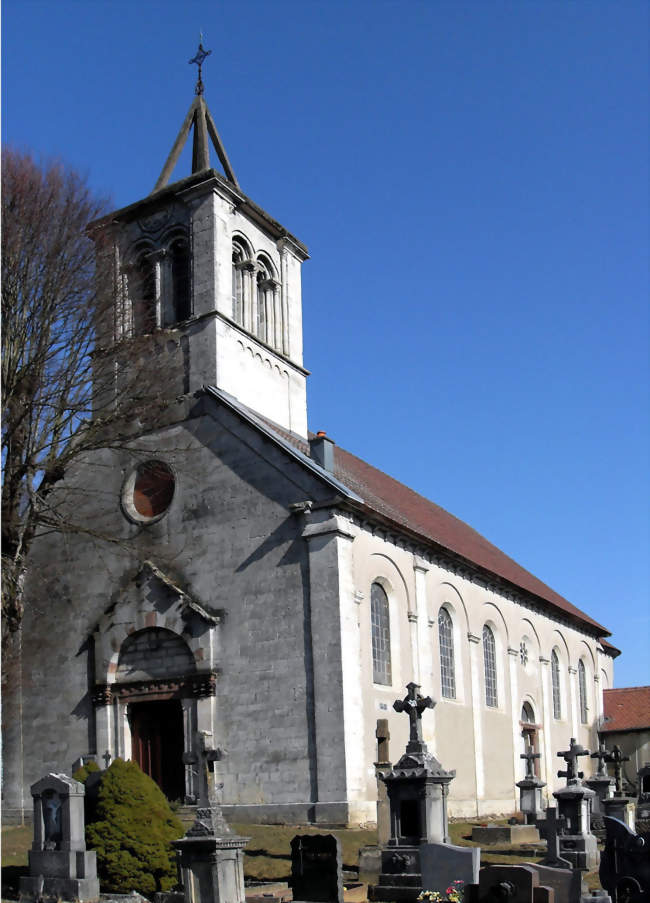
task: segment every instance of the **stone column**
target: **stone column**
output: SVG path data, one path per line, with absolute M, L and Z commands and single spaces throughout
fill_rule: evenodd
M 426 586 L 426 574 L 429 569 L 428 564 L 418 556 L 414 556 L 413 564 L 415 583 L 415 611 L 417 615 L 416 628 L 416 640 L 417 668 L 415 681 L 420 683 L 426 678 L 427 682 L 431 680 L 432 662 L 432 648 L 429 641 L 428 624 L 428 610 Z
M 288 252 L 285 244 L 279 244 L 280 254 L 280 265 L 281 269 L 280 276 L 280 301 L 282 312 L 282 336 L 281 351 L 288 357 L 290 353 L 289 328 L 288 301 L 288 262 L 287 258 Z
M 274 279 L 272 281 L 272 305 L 273 315 L 272 319 L 273 325 L 273 335 L 269 337 L 269 343 L 277 350 L 282 351 L 282 312 L 280 300 L 280 283 Z
M 519 709 L 517 667 L 520 651 L 512 647 L 508 647 L 507 651 L 509 668 L 511 721 L 512 727 L 512 751 L 513 773 L 513 787 L 515 807 L 517 803 L 517 796 L 514 787 L 518 777 L 519 755 L 519 743 L 521 732 L 519 725 L 518 709 Z
M 245 330 L 249 332 L 253 332 L 253 306 L 255 265 L 253 261 L 246 261 L 241 264 L 242 274 L 242 324 Z
M 358 643 L 357 607 L 354 603 L 354 587 L 352 583 L 352 542 L 354 535 L 347 520 L 333 513 L 328 519 L 307 523 L 302 534 L 309 546 L 309 613 L 311 620 L 314 713 L 315 805 L 315 820 L 323 822 L 347 821 L 349 814 L 348 800 L 355 795 L 359 798 L 363 792 L 365 773 L 362 696 L 359 692 L 360 674 L 360 658 L 356 650 Z M 328 512 L 322 511 L 319 516 L 326 517 Z
M 551 730 L 552 720 L 551 716 L 550 659 L 541 656 L 539 656 L 542 697 L 543 717 L 543 731 L 540 737 L 540 750 L 543 754 L 541 760 L 541 776 L 544 782 L 549 786 L 554 777 L 551 768 L 553 756 L 551 745 Z
M 483 747 L 482 724 L 482 717 L 483 701 L 481 695 L 480 672 L 479 651 L 482 638 L 468 632 L 468 639 L 470 647 L 471 698 L 473 723 L 475 772 L 477 807 L 476 815 L 480 815 L 480 801 L 484 795 Z
M 568 671 L 569 694 L 571 707 L 571 713 L 572 735 L 576 738 L 578 735 L 578 728 L 579 724 L 578 709 L 577 686 L 577 669 L 569 664 Z

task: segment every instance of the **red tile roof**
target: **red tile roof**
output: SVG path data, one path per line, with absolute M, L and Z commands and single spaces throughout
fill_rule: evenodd
M 334 445 L 334 477 L 363 499 L 364 507 L 415 534 L 425 541 L 430 541 L 516 587 L 538 598 L 542 603 L 558 610 L 572 621 L 586 627 L 601 637 L 610 635 L 610 631 L 587 615 L 518 564 L 471 527 L 428 499 L 337 445 Z M 309 443 L 256 413 L 254 417 L 266 423 L 286 441 L 309 457 Z
M 650 686 L 614 689 L 604 689 L 604 722 L 599 731 L 608 732 L 631 730 L 650 729 Z
M 551 604 L 573 620 L 578 620 L 595 628 L 602 635 L 609 635 L 609 631 L 531 574 L 468 525 L 418 493 L 336 445 L 334 476 L 363 498 L 367 506 L 380 514 L 503 579 Z

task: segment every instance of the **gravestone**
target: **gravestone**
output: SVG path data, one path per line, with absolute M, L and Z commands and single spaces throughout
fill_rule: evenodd
M 562 816 L 558 817 L 557 810 L 555 807 L 549 807 L 546 811 L 546 819 L 539 824 L 547 843 L 547 855 L 541 862 L 546 866 L 556 868 L 568 869 L 572 868 L 572 864 L 569 860 L 562 857 L 560 851 L 561 848 L 560 837 L 561 832 L 566 825 L 566 819 Z
M 76 900 L 86 903 L 99 900 L 99 884 L 96 873 L 96 855 L 94 851 L 86 851 L 84 815 L 84 785 L 65 775 L 51 773 L 32 785 L 34 841 L 28 855 L 30 875 L 20 879 L 20 900 Z
M 542 788 L 547 785 L 537 777 L 534 771 L 534 761 L 541 757 L 540 753 L 535 753 L 532 747 L 528 742 L 524 753 L 519 756 L 526 761 L 526 772 L 524 778 L 516 784 L 520 791 L 520 810 L 525 816 L 526 825 L 535 825 L 537 820 L 543 816 L 542 793 Z
M 243 850 L 251 838 L 234 835 L 223 815 L 219 795 L 223 785 L 216 781 L 214 767 L 223 754 L 221 750 L 207 748 L 204 743 L 201 756 L 205 778 L 195 821 L 184 837 L 172 843 L 177 852 L 179 868 L 181 872 L 185 903 L 245 903 L 243 863 Z
M 423 889 L 443 893 L 456 880 L 462 881 L 464 885 L 475 883 L 479 881 L 480 861 L 480 849 L 446 844 L 421 844 L 420 849 L 420 863 Z
M 585 780 L 585 784 L 596 794 L 592 800 L 592 814 L 598 816 L 603 816 L 605 812 L 603 801 L 611 797 L 613 791 L 614 779 L 608 775 L 606 766 L 607 758 L 609 754 L 603 741 L 601 741 L 597 750 L 591 753 L 591 758 L 597 760 L 598 764 L 597 771 L 590 778 Z
M 650 818 L 650 762 L 646 762 L 637 773 L 638 790 L 637 791 L 637 818 L 644 820 Z
M 374 764 L 377 783 L 377 822 L 378 846 L 384 845 L 390 837 L 390 808 L 384 778 L 390 771 L 392 767 L 389 751 L 389 744 L 390 736 L 387 719 L 378 719 L 376 728 L 377 748 L 377 760 Z
M 650 845 L 647 838 L 636 834 L 620 820 L 605 816 L 606 840 L 600 863 L 599 875 L 601 884 L 611 895 L 613 903 L 650 903 Z
M 590 871 L 598 865 L 597 839 L 590 830 L 590 815 L 591 801 L 596 794 L 582 783 L 583 773 L 577 770 L 577 758 L 589 755 L 589 751 L 577 743 L 573 737 L 568 750 L 556 753 L 566 761 L 566 769 L 558 771 L 558 776 L 567 778 L 567 785 L 552 794 L 558 802 L 559 816 L 565 819 L 564 826 L 560 828 L 559 840 L 560 844 L 560 856 L 570 862 L 573 868 Z
M 625 756 L 619 746 L 615 745 L 612 750 L 606 757 L 607 762 L 613 764 L 614 772 L 615 789 L 613 794 L 610 798 L 603 800 L 603 807 L 605 815 L 618 819 L 626 824 L 633 833 L 635 829 L 635 819 L 636 801 L 623 792 L 623 782 L 622 767 L 623 763 L 629 761 L 630 756 Z
M 294 900 L 305 901 L 318 901 L 318 903 L 343 903 L 342 857 L 340 840 L 332 834 L 317 834 L 313 835 L 296 835 L 291 842 L 291 876 L 289 884 L 292 890 Z
M 407 696 L 402 700 L 396 700 L 393 707 L 396 711 L 408 714 L 410 725 L 409 738 L 405 753 L 384 777 L 390 805 L 391 835 L 381 852 L 381 872 L 377 885 L 368 887 L 368 898 L 373 901 L 416 900 L 419 893 L 423 890 L 421 860 L 423 846 L 429 844 L 445 844 L 449 843 L 447 812 L 448 785 L 455 775 L 454 771 L 447 772 L 429 752 L 423 740 L 421 720 L 423 712 L 435 706 L 431 698 L 420 696 L 418 685 L 412 682 L 407 685 Z
M 531 866 L 511 866 L 491 865 L 481 869 L 478 883 L 465 887 L 464 903 L 496 903 L 500 901 L 507 903 L 568 903 L 568 901 L 556 899 L 553 890 L 540 884 L 539 875 Z

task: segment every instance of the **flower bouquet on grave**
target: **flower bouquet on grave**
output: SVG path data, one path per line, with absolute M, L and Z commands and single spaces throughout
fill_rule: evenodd
M 420 893 L 417 899 L 423 903 L 444 903 L 445 900 L 448 903 L 462 903 L 464 896 L 464 891 L 463 887 L 464 883 L 462 880 L 455 880 L 446 890 L 443 896 L 442 892 L 425 890 Z

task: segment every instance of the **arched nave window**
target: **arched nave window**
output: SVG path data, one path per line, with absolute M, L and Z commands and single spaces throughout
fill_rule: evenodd
M 584 662 L 579 659 L 578 666 L 579 701 L 581 723 L 586 724 L 588 720 L 587 691 L 586 680 L 586 672 Z
M 389 604 L 387 595 L 381 584 L 374 582 L 371 587 L 371 628 L 373 671 L 373 682 L 377 684 L 389 685 L 392 683 L 391 664 L 390 631 Z
M 553 712 L 554 718 L 558 720 L 562 718 L 561 702 L 560 679 L 560 667 L 557 652 L 553 648 L 551 655 L 552 698 L 553 702 Z
M 447 698 L 456 699 L 453 629 L 452 618 L 444 607 L 439 610 L 438 622 L 442 696 Z
M 486 705 L 492 707 L 498 707 L 497 685 L 496 654 L 495 638 L 492 629 L 486 624 L 483 628 L 482 638 L 483 642 L 484 671 L 485 679 L 485 697 Z
M 272 344 L 272 327 L 271 329 L 273 295 L 271 285 L 271 275 L 266 264 L 262 261 L 258 261 L 257 284 L 257 315 L 256 334 L 263 341 Z

